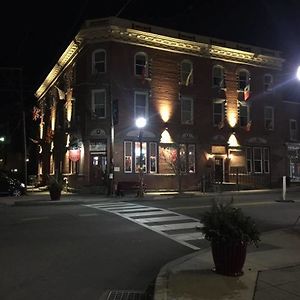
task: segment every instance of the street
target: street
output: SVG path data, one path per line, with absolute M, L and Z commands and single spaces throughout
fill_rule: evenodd
M 164 197 L 149 199 L 137 199 L 122 197 L 109 202 L 95 201 L 91 203 L 72 205 L 30 206 L 0 206 L 0 298 L 4 300 L 51 299 L 107 299 L 108 291 L 129 291 L 144 292 L 153 281 L 162 266 L 168 262 L 209 245 L 196 228 L 201 211 L 209 207 L 212 197 L 182 197 L 172 198 Z M 296 202 L 277 202 L 280 194 L 252 194 L 234 196 L 234 203 L 255 219 L 261 232 L 293 225 L 300 213 L 300 203 L 297 199 L 299 194 L 295 192 L 288 195 Z M 222 195 L 218 198 L 232 199 Z

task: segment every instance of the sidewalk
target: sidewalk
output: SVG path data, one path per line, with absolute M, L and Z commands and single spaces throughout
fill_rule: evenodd
M 239 277 L 232 277 L 215 274 L 211 269 L 214 266 L 210 248 L 201 250 L 169 263 L 162 268 L 156 280 L 155 289 L 154 300 L 174 300 L 178 299 L 191 300 L 230 300 L 263 300 L 267 299 L 278 300 L 300 300 L 300 226 L 288 229 L 269 232 L 262 235 L 259 249 L 253 246 L 249 247 L 244 268 L 244 275 Z

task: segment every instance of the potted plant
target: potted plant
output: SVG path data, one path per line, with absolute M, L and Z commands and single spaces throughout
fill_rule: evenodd
M 61 196 L 61 193 L 63 189 L 63 181 L 58 178 L 54 176 L 49 176 L 48 184 L 48 188 L 50 195 L 51 200 L 59 200 Z
M 205 239 L 211 242 L 212 255 L 215 266 L 214 271 L 219 274 L 230 276 L 241 276 L 243 273 L 243 268 L 246 256 L 247 248 L 248 244 L 253 244 L 257 247 L 260 240 L 260 233 L 254 221 L 251 217 L 245 215 L 241 209 L 232 206 L 232 201 L 225 203 L 214 201 L 210 209 L 204 212 L 200 217 L 203 226 L 201 229 L 205 237 Z

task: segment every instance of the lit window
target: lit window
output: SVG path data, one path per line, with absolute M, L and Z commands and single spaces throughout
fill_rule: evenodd
M 181 123 L 184 124 L 193 124 L 193 99 L 184 97 L 182 97 L 181 100 Z
M 157 171 L 157 144 L 152 142 L 151 141 L 149 145 L 150 149 L 150 154 L 149 152 L 150 157 L 149 158 L 150 162 L 149 170 L 150 168 L 150 173 L 156 173 Z
M 124 144 L 124 172 L 127 173 L 131 173 L 132 171 L 132 142 L 128 141 L 125 141 Z
M 135 172 L 139 174 L 140 166 L 144 173 L 148 172 L 147 171 L 147 143 L 145 142 L 139 143 L 141 142 L 135 142 L 135 152 L 134 150 L 135 156 Z M 140 147 L 142 143 L 142 154 Z M 141 153 L 142 155 L 141 160 L 140 157 Z

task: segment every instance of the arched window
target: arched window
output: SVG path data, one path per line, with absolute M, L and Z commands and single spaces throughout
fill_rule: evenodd
M 215 65 L 214 67 L 213 65 L 213 70 L 212 75 L 213 73 L 212 82 L 213 87 L 224 88 L 225 88 L 225 76 L 224 78 L 225 71 L 223 67 L 219 65 Z
M 264 77 L 264 91 L 267 92 L 272 90 L 273 84 L 273 76 L 270 74 L 265 74 Z
M 134 65 L 135 75 L 138 76 L 144 77 L 144 78 L 148 76 L 148 58 L 146 54 L 142 52 L 140 52 L 135 54 Z
M 181 63 L 181 84 L 188 86 L 189 85 L 193 83 L 193 65 L 191 61 L 187 60 L 183 60 Z
M 92 55 L 92 70 L 93 74 L 101 73 L 105 73 L 106 71 L 106 51 L 103 49 L 97 49 L 99 50 L 95 50 Z
M 250 90 L 250 76 L 249 71 L 245 69 L 240 69 L 238 73 L 238 90 L 243 92 L 247 85 L 249 90 Z

